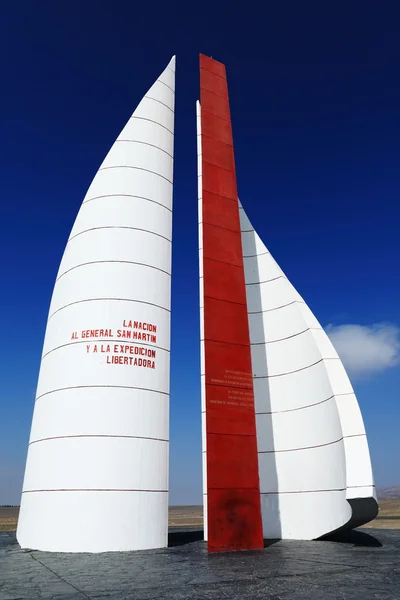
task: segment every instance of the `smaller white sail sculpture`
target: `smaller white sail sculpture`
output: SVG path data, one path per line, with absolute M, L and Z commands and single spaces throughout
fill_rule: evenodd
M 175 62 L 174 58 L 144 97 L 105 158 L 87 192 L 70 235 L 59 270 L 50 306 L 30 438 L 17 535 L 21 547 L 50 551 L 81 552 L 120 551 L 167 546 L 170 337 L 170 311 Z
M 311 311 L 280 268 L 260 239 L 240 205 L 240 215 L 254 383 L 261 499 L 264 538 L 316 539 L 344 527 L 353 527 L 369 521 L 377 515 L 378 508 L 367 440 L 360 410 L 351 384 L 341 361 L 328 337 Z

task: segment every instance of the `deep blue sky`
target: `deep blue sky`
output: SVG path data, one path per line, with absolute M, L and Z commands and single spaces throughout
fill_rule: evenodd
M 399 241 L 400 127 L 400 5 L 395 1 L 284 2 L 239 1 L 189 2 L 142 2 L 88 0 L 4 2 L 0 9 L 0 39 L 2 90 L 0 97 L 2 229 L 0 240 L 2 305 L 0 448 L 0 502 L 18 502 L 48 308 L 57 268 L 76 213 L 98 166 L 138 102 L 173 55 L 177 55 L 173 268 L 171 427 L 171 503 L 200 503 L 201 483 L 195 101 L 198 96 L 198 52 L 206 53 L 227 64 L 235 145 L 239 195 L 258 232 L 323 325 L 400 323 Z M 366 423 L 378 487 L 400 484 L 399 397 L 400 369 L 393 368 L 354 382 Z

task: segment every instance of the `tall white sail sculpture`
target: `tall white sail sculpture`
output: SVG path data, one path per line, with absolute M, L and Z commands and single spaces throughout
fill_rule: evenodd
M 288 280 L 254 230 L 242 207 L 240 207 L 241 227 L 252 357 L 263 526 L 264 538 L 314 539 L 343 528 L 357 526 L 374 518 L 378 509 L 367 441 L 363 422 L 355 394 L 341 361 L 328 337 L 302 298 Z
M 121 551 L 167 546 L 171 261 L 175 61 L 174 57 L 138 106 L 104 160 L 87 192 L 75 222 L 61 262 L 50 306 L 28 452 L 17 537 L 21 547 L 50 551 L 81 552 Z

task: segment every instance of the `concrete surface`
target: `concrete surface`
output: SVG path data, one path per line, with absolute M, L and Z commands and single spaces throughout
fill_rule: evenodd
M 230 553 L 211 555 L 207 553 L 201 530 L 187 531 L 181 529 L 170 532 L 170 549 L 124 553 L 84 554 L 59 554 L 20 550 L 13 533 L 0 532 L 0 600 L 81 600 L 85 599 L 146 600 L 174 599 L 179 600 L 239 599 L 288 600 L 355 600 L 400 600 L 400 530 L 357 530 L 336 540 L 308 542 L 288 541 L 271 542 L 263 551 Z

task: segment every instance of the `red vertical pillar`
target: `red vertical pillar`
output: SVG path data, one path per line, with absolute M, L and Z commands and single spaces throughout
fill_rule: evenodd
M 248 320 L 232 133 L 225 65 L 200 54 L 200 92 L 202 148 L 203 267 L 204 283 L 204 327 L 208 508 L 208 551 L 241 550 L 263 548 L 263 543 L 252 370 Z

